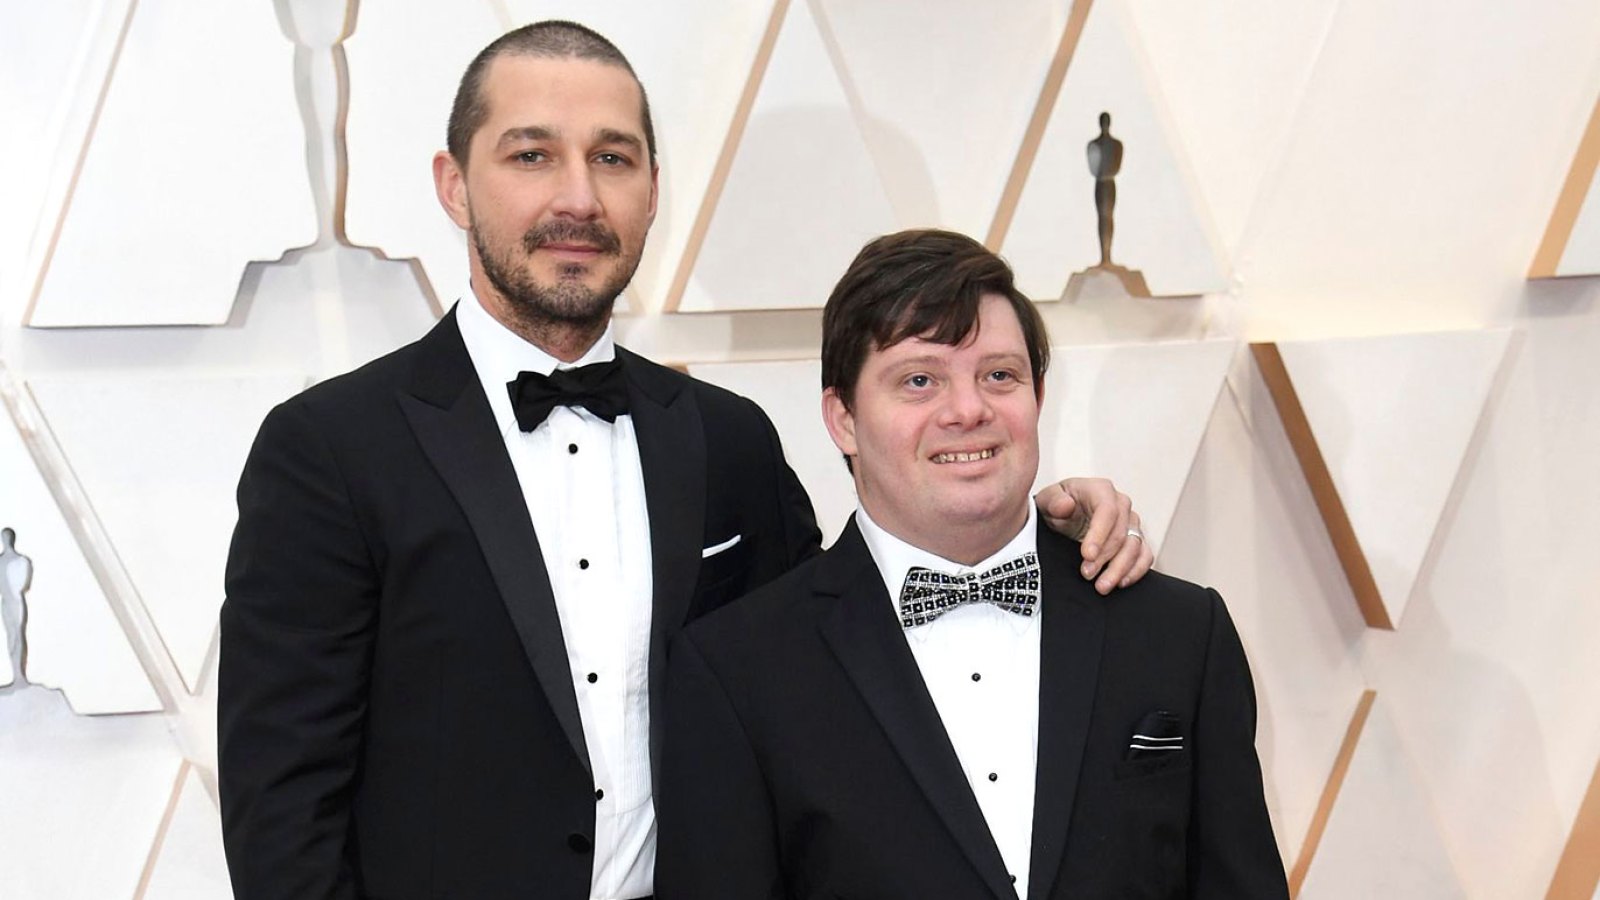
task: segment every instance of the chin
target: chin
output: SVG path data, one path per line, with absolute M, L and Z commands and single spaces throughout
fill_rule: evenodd
M 992 498 L 987 500 L 952 503 L 940 511 L 940 517 L 950 523 L 965 526 L 977 526 L 988 525 L 998 528 L 1009 527 L 1018 510 L 1023 509 L 1020 500 Z

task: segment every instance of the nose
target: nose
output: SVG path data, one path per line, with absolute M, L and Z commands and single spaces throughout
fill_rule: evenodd
M 559 183 L 551 205 L 555 214 L 583 220 L 590 220 L 599 216 L 601 209 L 600 201 L 594 185 L 593 174 L 586 159 L 580 157 L 563 166 L 558 176 Z
M 945 400 L 941 413 L 941 424 L 946 427 L 966 429 L 985 424 L 993 418 L 993 409 L 985 392 L 977 382 L 960 379 L 955 379 L 945 393 Z

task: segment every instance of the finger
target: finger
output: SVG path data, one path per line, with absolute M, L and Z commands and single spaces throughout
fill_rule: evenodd
M 1109 594 L 1113 589 L 1126 586 L 1141 577 L 1147 571 L 1153 555 L 1143 538 L 1138 516 L 1133 513 L 1130 526 L 1125 532 L 1126 539 L 1119 551 L 1108 563 L 1096 581 L 1096 590 L 1103 595 Z M 1135 537 L 1133 531 L 1139 532 L 1141 536 Z
M 1059 482 L 1043 489 L 1036 495 L 1035 500 L 1039 507 L 1039 514 L 1046 527 L 1055 532 L 1077 540 L 1081 538 L 1087 526 L 1087 519 L 1082 508 Z
M 1041 511 L 1047 518 L 1059 522 L 1066 522 L 1072 519 L 1079 510 L 1077 501 L 1063 486 L 1060 481 L 1045 486 L 1036 496 L 1035 500 Z
M 1142 579 L 1152 569 L 1154 558 L 1154 552 L 1146 542 L 1140 541 L 1141 548 L 1139 560 L 1130 572 L 1121 580 L 1121 586 L 1125 587 Z
M 1083 571 L 1084 577 L 1093 578 L 1097 576 L 1107 561 L 1113 559 L 1121 549 L 1125 541 L 1131 509 L 1131 500 L 1125 495 L 1114 491 L 1114 500 L 1097 504 L 1094 508 L 1083 543 L 1083 553 L 1085 560 Z
M 1074 519 L 1078 529 L 1071 535 L 1081 543 L 1089 541 L 1092 517 L 1096 511 L 1114 503 L 1117 493 L 1113 484 L 1107 479 L 1079 477 L 1063 479 L 1058 483 L 1063 492 L 1073 500 L 1075 507 Z M 1097 538 L 1093 545 L 1083 547 L 1086 558 L 1092 561 L 1098 556 L 1103 537 Z

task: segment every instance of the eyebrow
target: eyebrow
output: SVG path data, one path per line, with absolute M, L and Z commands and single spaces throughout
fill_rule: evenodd
M 983 357 L 981 361 L 986 364 L 992 364 L 998 362 L 1020 362 L 1026 367 L 1031 366 L 1031 361 L 1027 354 L 1011 351 L 1007 351 L 987 355 Z
M 937 354 L 923 354 L 915 356 L 906 357 L 894 362 L 891 368 L 898 368 L 909 365 L 942 365 L 944 361 L 943 357 Z M 1028 363 L 1029 359 L 1026 354 L 1012 351 L 1003 351 L 985 355 L 980 359 L 980 363 L 986 365 L 998 362 L 1021 362 Z
M 502 147 L 525 141 L 551 141 L 560 139 L 561 133 L 558 129 L 541 125 L 534 125 L 511 128 L 502 133 L 497 144 Z M 643 150 L 643 140 L 632 133 L 610 128 L 599 128 L 594 133 L 595 143 L 611 145 L 622 145 L 638 150 Z
M 498 141 L 499 146 L 504 146 L 522 141 L 553 140 L 559 138 L 559 131 L 550 127 L 536 125 L 511 128 L 501 134 Z
M 600 128 L 594 133 L 598 144 L 620 144 L 636 150 L 643 150 L 643 141 L 637 136 L 629 132 L 608 128 Z
M 943 359 L 937 354 L 924 354 L 915 356 L 905 357 L 896 361 L 889 367 L 892 370 L 909 366 L 943 365 Z

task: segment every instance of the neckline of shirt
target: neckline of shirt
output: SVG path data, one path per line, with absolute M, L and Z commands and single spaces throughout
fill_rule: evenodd
M 919 566 L 955 575 L 985 571 L 1009 560 L 1037 550 L 1036 507 L 1028 501 L 1026 518 L 1021 530 L 996 552 L 971 566 L 952 561 L 904 541 L 878 525 L 862 506 L 858 506 L 855 513 L 856 522 L 886 588 L 889 600 L 898 617 L 898 598 L 906 577 L 911 568 Z M 1018 627 L 1025 627 L 1038 617 L 1007 616 Z M 910 629 L 907 634 L 915 634 L 917 629 Z
M 524 370 L 547 375 L 558 369 L 569 369 L 594 363 L 607 362 L 617 358 L 612 323 L 608 322 L 604 332 L 578 360 L 569 363 L 559 360 L 514 332 L 492 316 L 477 297 L 469 284 L 455 306 L 458 327 L 470 359 L 479 377 L 502 436 L 519 430 L 506 385 Z

